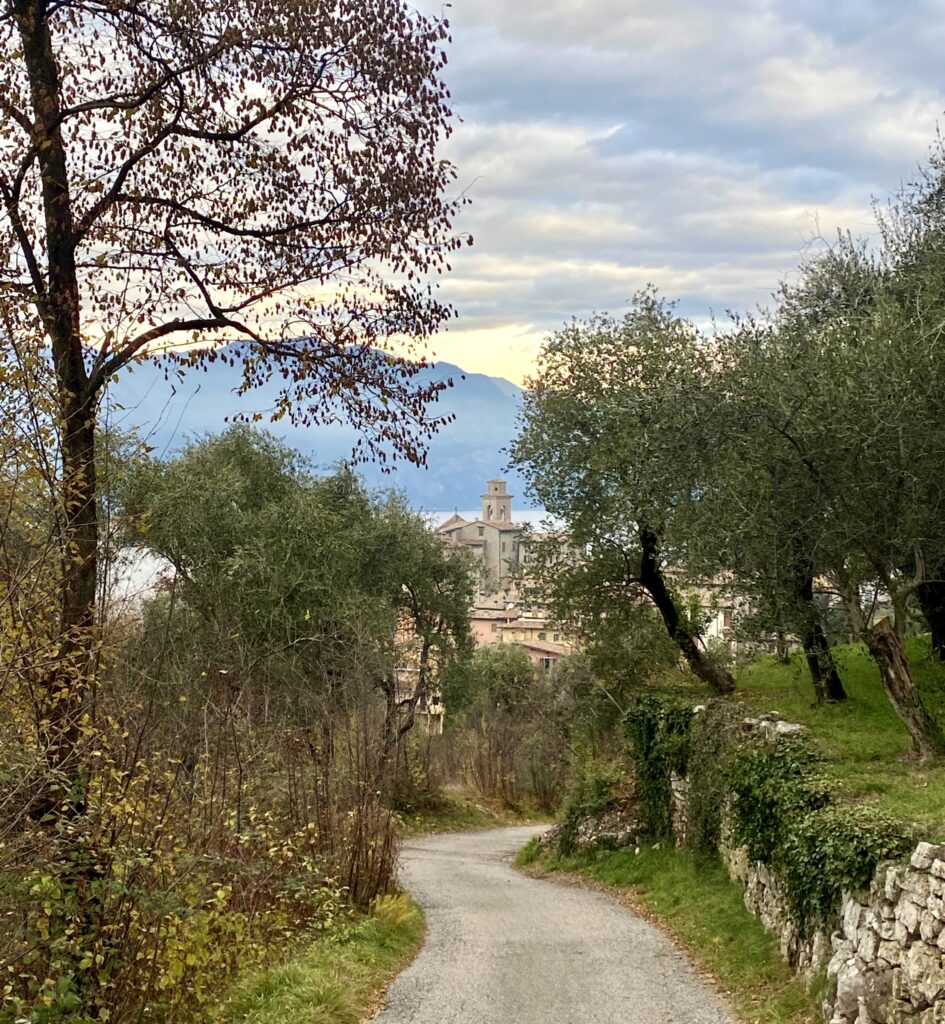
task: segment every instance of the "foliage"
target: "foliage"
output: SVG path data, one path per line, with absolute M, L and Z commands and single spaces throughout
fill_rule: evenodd
M 689 787 L 687 806 L 686 846 L 697 853 L 705 853 L 718 849 L 722 834 L 723 817 L 731 792 L 729 774 L 731 758 L 742 733 L 743 727 L 741 710 L 737 707 L 722 701 L 712 701 L 693 717 L 686 768 Z
M 569 691 L 557 687 L 555 673 L 536 669 L 523 648 L 512 644 L 493 644 L 476 649 L 466 662 L 456 662 L 444 677 L 443 694 L 448 714 L 447 730 L 460 753 L 460 771 L 466 782 L 487 798 L 499 799 L 511 809 L 527 798 L 545 813 L 553 810 L 559 800 L 567 764 L 567 745 L 573 705 Z
M 925 837 L 945 840 L 945 774 L 940 763 L 921 767 L 909 759 L 910 737 L 885 697 L 877 667 L 862 644 L 835 647 L 834 653 L 850 696 L 844 704 L 811 705 L 806 685 L 809 670 L 804 659 L 795 654 L 788 664 L 780 664 L 770 657 L 761 657 L 741 672 L 739 681 L 747 708 L 765 712 L 775 707 L 790 720 L 806 724 L 812 744 L 825 756 L 821 769 L 840 800 L 877 806 L 895 818 L 920 829 Z M 907 639 L 910 661 L 927 706 L 936 711 L 941 724 L 945 701 L 945 669 L 930 650 L 929 637 Z
M 562 599 L 587 632 L 603 634 L 643 602 L 656 607 L 667 633 L 696 674 L 715 690 L 729 691 L 732 678 L 708 658 L 700 642 L 698 624 L 691 620 L 665 569 L 685 548 L 685 511 L 699 493 L 706 438 L 702 413 L 715 360 L 714 346 L 651 289 L 638 293 L 622 319 L 603 315 L 571 323 L 549 337 L 540 353 L 538 370 L 525 396 L 520 430 L 511 457 L 537 501 L 564 524 L 576 553 L 570 567 L 545 566 L 545 575 L 553 580 L 552 593 L 559 592 L 558 574 L 567 593 Z
M 825 806 L 829 799 L 828 787 L 821 770 L 821 759 L 804 741 L 785 741 L 761 745 L 747 744 L 737 751 L 730 766 L 731 789 L 736 801 L 733 806 L 732 839 L 738 845 L 746 845 L 750 859 L 767 863 L 778 862 L 784 833 L 797 820 Z
M 802 930 L 828 925 L 834 921 L 844 891 L 855 891 L 868 887 L 878 864 L 885 860 L 902 858 L 915 846 L 916 837 L 905 830 L 902 823 L 871 807 L 825 806 L 795 819 L 782 837 L 782 847 L 776 854 L 787 895 Z
M 133 1020 L 143 1012 L 162 1022 L 202 1019 L 223 981 L 245 966 L 272 961 L 300 932 L 329 928 L 350 906 L 365 906 L 392 887 L 398 824 L 384 797 L 403 769 L 404 700 L 394 688 L 395 668 L 426 643 L 429 685 L 465 644 L 468 572 L 394 496 L 368 495 L 348 472 L 314 479 L 293 453 L 271 438 L 242 427 L 193 444 L 172 464 L 140 459 L 109 479 L 108 508 L 127 537 L 166 557 L 169 566 L 157 591 L 131 614 L 113 604 L 111 640 L 99 667 L 98 719 L 81 736 L 89 751 L 82 805 L 67 816 L 36 813 L 37 796 L 59 785 L 68 797 L 69 778 L 50 780 L 43 752 L 28 728 L 30 690 L 5 687 L 0 770 L 5 795 L 0 812 L 0 912 L 16 923 L 0 939 L 0 958 L 19 967 L 3 997 L 4 1011 L 35 1022 L 87 1017 Z
M 632 779 L 628 774 L 626 760 L 616 755 L 609 757 L 594 757 L 578 744 L 572 748 L 571 766 L 565 797 L 558 814 L 561 827 L 557 846 L 560 852 L 567 855 L 573 852 L 579 825 L 582 819 L 598 815 L 618 804 L 631 802 L 635 788 Z
M 686 776 L 690 785 L 686 844 L 698 852 L 716 850 L 720 842 L 745 847 L 749 860 L 769 865 L 782 881 L 792 916 L 803 934 L 829 925 L 838 911 L 842 892 L 868 883 L 879 861 L 905 854 L 914 838 L 902 823 L 873 808 L 838 804 L 824 769 L 824 760 L 806 740 L 789 738 L 771 740 L 743 734 L 736 710 L 720 702 L 693 713 L 692 707 L 676 699 L 647 695 L 636 702 L 627 716 L 629 732 L 633 739 L 637 791 L 645 832 L 656 839 L 671 837 L 670 773 Z M 730 833 L 721 834 L 726 819 Z
M 685 775 L 688 762 L 693 714 L 692 706 L 682 701 L 656 693 L 641 695 L 631 706 L 626 715 L 627 732 L 632 742 L 636 788 L 641 814 L 641 824 L 645 833 L 655 837 L 669 837 L 671 833 L 672 814 L 671 773 Z

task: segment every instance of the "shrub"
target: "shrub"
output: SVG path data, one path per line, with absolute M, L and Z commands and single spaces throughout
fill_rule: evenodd
M 669 837 L 671 833 L 672 799 L 670 784 L 670 773 L 686 774 L 693 714 L 691 706 L 675 698 L 654 694 L 647 694 L 637 698 L 628 710 L 625 721 L 628 734 L 633 743 L 634 764 L 638 799 L 641 813 L 641 824 L 645 833 L 655 838 Z

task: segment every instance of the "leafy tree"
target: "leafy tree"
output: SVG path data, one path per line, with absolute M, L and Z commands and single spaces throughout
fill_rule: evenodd
M 755 637 L 800 637 L 818 702 L 844 700 L 845 692 L 824 631 L 814 584 L 822 573 L 823 496 L 818 481 L 812 479 L 783 433 L 783 418 L 770 407 L 806 384 L 796 371 L 803 362 L 804 334 L 790 339 L 777 333 L 770 321 L 738 320 L 733 330 L 717 336 L 718 363 L 707 385 L 712 396 L 707 408 L 712 424 L 704 458 L 705 473 L 698 500 L 686 506 L 690 558 L 704 573 L 726 579 L 730 590 L 750 599 L 751 615 L 740 627 Z
M 321 479 L 311 477 L 296 453 L 266 433 L 236 425 L 223 434 L 194 443 L 176 460 L 150 463 L 133 476 L 124 496 L 127 534 L 173 563 L 181 599 L 197 614 L 212 620 L 234 650 L 244 645 L 256 662 L 288 651 L 324 680 L 324 700 L 331 705 L 331 676 L 347 658 L 364 659 L 365 648 L 373 648 L 376 684 L 388 698 L 387 741 L 392 744 L 414 726 L 417 707 L 431 698 L 447 665 L 464 655 L 469 645 L 468 617 L 470 574 L 466 560 L 442 547 L 421 517 L 409 511 L 397 495 L 371 496 L 347 469 Z M 415 659 L 419 678 L 407 698 L 397 698 L 396 669 Z
M 422 461 L 421 440 L 437 421 L 425 408 L 444 385 L 416 383 L 418 365 L 384 350 L 393 336 L 426 339 L 450 313 L 422 280 L 444 268 L 448 252 L 459 243 L 448 231 L 456 204 L 443 196 L 454 172 L 436 153 L 449 128 L 448 94 L 441 80 L 447 24 L 412 13 L 401 0 L 179 2 L 123 0 L 107 4 L 10 0 L 2 14 L 0 193 L 3 201 L 4 301 L 41 322 L 55 379 L 55 414 L 61 434 L 62 574 L 59 658 L 42 682 L 47 694 L 47 749 L 53 766 L 74 760 L 74 740 L 94 659 L 98 554 L 96 433 L 101 395 L 114 374 L 143 358 L 167 358 L 181 371 L 219 357 L 243 363 L 243 391 L 273 378 L 283 386 L 274 412 L 317 424 L 346 416 L 361 428 L 365 450 Z
M 675 567 L 685 562 L 685 538 L 676 525 L 685 506 L 697 498 L 702 476 L 705 380 L 712 370 L 713 353 L 696 331 L 651 291 L 637 295 L 630 310 L 620 321 L 604 315 L 570 325 L 550 336 L 540 355 L 539 368 L 526 395 L 520 433 L 513 448 L 513 460 L 537 500 L 563 523 L 595 579 L 594 586 L 631 605 L 647 598 L 657 609 L 669 634 L 694 672 L 717 692 L 730 692 L 735 685 L 730 674 L 707 655 L 697 628 L 675 591 L 668 565 Z
M 811 567 L 827 576 L 843 599 L 855 635 L 867 644 L 880 672 L 887 695 L 909 731 L 917 757 L 924 760 L 941 750 L 941 738 L 915 687 L 903 643 L 910 599 L 921 582 L 925 563 L 936 564 L 943 557 L 937 509 L 943 440 L 939 427 L 936 347 L 910 307 L 898 299 L 884 254 L 873 257 L 849 239 L 841 238 L 836 247 L 804 268 L 799 284 L 785 292 L 755 372 L 751 403 L 763 428 L 760 444 L 777 457 L 810 505 L 804 529 Z M 884 593 L 892 605 L 893 619 L 873 615 L 871 605 Z M 791 489 L 774 496 L 782 517 Z

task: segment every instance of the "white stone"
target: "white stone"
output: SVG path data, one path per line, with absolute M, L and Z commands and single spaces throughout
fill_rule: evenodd
M 843 965 L 837 975 L 837 984 L 836 1005 L 842 1016 L 852 1021 L 859 1012 L 860 998 L 865 996 L 865 985 L 863 976 L 855 961 L 849 961 Z
M 938 858 L 936 858 L 931 865 L 929 870 L 931 874 L 940 879 L 945 879 L 945 860 Z
M 886 899 L 893 903 L 898 898 L 899 888 L 900 869 L 895 866 L 890 866 L 886 870 L 883 888 Z
M 857 946 L 857 956 L 868 963 L 875 958 L 878 950 L 880 939 L 878 935 L 871 930 L 865 928 L 860 930 L 860 937 Z
M 893 940 L 895 931 L 895 924 L 893 920 L 888 920 L 879 916 L 872 910 L 868 910 L 866 916 L 866 926 L 877 934 L 882 940 Z
M 901 961 L 903 951 L 903 947 L 900 943 L 893 941 L 884 941 L 880 943 L 878 954 L 878 959 L 883 959 L 891 964 L 898 965 Z
M 904 956 L 902 965 L 903 979 L 907 984 L 907 990 L 912 1002 L 918 1002 L 922 1006 L 933 1005 L 945 992 L 945 965 L 940 951 L 920 942 L 915 942 Z
M 898 905 L 896 911 L 896 920 L 906 928 L 909 933 L 913 934 L 917 933 L 919 928 L 920 914 L 919 908 L 912 902 L 907 900 L 903 900 Z
M 929 944 L 934 944 L 942 930 L 942 922 L 933 916 L 927 914 L 920 917 L 919 928 L 919 933 L 923 941 Z
M 928 870 L 932 865 L 935 860 L 945 860 L 945 846 L 940 845 L 927 842 L 919 842 L 910 859 L 911 866 L 919 870 Z
M 842 930 L 847 939 L 854 943 L 858 942 L 858 931 L 864 918 L 865 908 L 854 897 L 847 895 L 844 899 L 842 907 Z

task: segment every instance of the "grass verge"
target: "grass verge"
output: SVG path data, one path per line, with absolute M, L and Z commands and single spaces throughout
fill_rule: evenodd
M 280 965 L 250 973 L 236 983 L 211 1019 L 216 1024 L 357 1024 L 367 1019 L 377 1007 L 391 979 L 413 959 L 422 943 L 424 928 L 423 912 L 405 895 L 379 898 L 370 913 L 315 939 L 303 950 Z
M 758 659 L 739 673 L 740 698 L 760 710 L 775 710 L 809 727 L 811 738 L 829 760 L 826 767 L 839 795 L 848 801 L 875 804 L 900 820 L 917 826 L 929 839 L 945 839 L 945 765 L 942 761 L 920 768 L 905 758 L 910 748 L 909 736 L 884 695 L 877 668 L 862 645 L 842 645 L 833 650 L 849 700 L 838 704 L 814 706 L 812 684 L 802 655 L 796 653 L 786 666 L 767 656 Z M 931 656 L 927 636 L 908 639 L 910 662 L 925 705 L 941 727 L 945 730 L 945 666 Z
M 550 816 L 529 807 L 508 808 L 497 801 L 490 801 L 457 787 L 449 787 L 441 790 L 422 805 L 400 813 L 404 834 L 417 835 L 494 828 L 505 826 L 528 824 L 550 820 Z
M 596 851 L 565 858 L 541 850 L 534 839 L 518 854 L 517 863 L 536 875 L 558 875 L 561 880 L 587 879 L 617 896 L 623 903 L 657 925 L 689 953 L 695 966 L 716 981 L 741 1021 L 751 1024 L 811 1024 L 821 1020 L 817 987 L 810 991 L 802 979 L 793 976 L 780 954 L 777 942 L 744 906 L 741 886 L 731 881 L 718 858 L 700 857 L 672 848 L 643 846 L 640 850 Z

